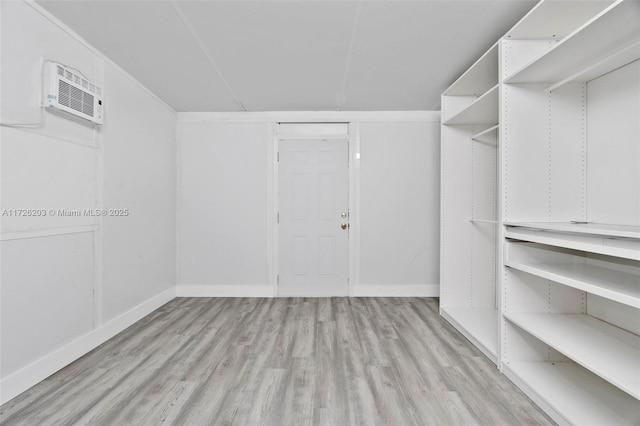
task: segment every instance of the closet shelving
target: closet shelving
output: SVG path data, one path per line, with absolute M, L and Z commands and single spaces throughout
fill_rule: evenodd
M 495 44 L 466 72 L 445 91 L 442 97 L 443 113 L 442 136 L 442 215 L 443 231 L 441 237 L 441 314 L 487 356 L 497 363 L 498 357 L 499 314 L 497 308 L 497 254 L 496 250 L 498 221 L 497 212 L 497 144 L 499 107 L 498 44 Z
M 640 310 L 640 266 L 635 262 L 626 261 L 612 256 L 595 255 L 591 252 L 569 250 L 535 243 L 510 241 L 506 255 L 505 266 L 538 277 L 558 283 L 635 308 Z
M 462 110 L 444 122 L 444 123 L 449 125 L 454 124 L 488 124 L 495 126 L 498 121 L 498 85 L 496 85 L 483 94 Z
M 464 307 L 450 307 L 442 310 L 441 313 L 444 318 L 455 327 L 490 359 L 497 364 L 498 332 L 498 310 L 490 307 Z
M 443 107 L 443 125 L 485 125 L 493 127 L 498 124 L 498 43 L 494 45 L 445 91 L 443 95 L 447 103 L 446 108 Z M 484 132 L 486 128 L 475 128 L 475 132 Z
M 498 83 L 498 45 L 496 43 L 484 54 L 445 91 L 443 95 L 452 96 L 479 96 L 486 92 Z
M 503 42 L 501 51 L 503 82 L 500 95 L 503 105 L 500 136 L 503 259 L 501 278 L 501 370 L 539 403 L 559 423 L 578 424 L 596 422 L 604 424 L 628 424 L 640 421 L 640 372 L 640 220 L 638 159 L 640 134 L 633 118 L 639 116 L 640 70 L 637 44 L 640 39 L 640 2 L 620 1 L 607 4 L 560 40 L 517 40 L 513 36 Z M 570 402 L 563 400 L 558 391 L 570 394 Z M 582 2 L 568 2 L 578 9 Z M 589 392 L 576 391 L 589 386 Z M 523 49 L 523 42 L 534 49 Z
M 486 129 L 471 135 L 471 139 L 475 141 L 480 142 L 492 144 L 497 144 L 498 137 L 498 133 L 499 125 L 497 124 Z
M 557 231 L 561 233 L 579 234 L 609 237 L 640 239 L 640 226 L 585 222 L 560 222 L 556 223 L 550 222 L 529 223 L 525 222 L 518 223 L 510 222 L 505 222 L 505 226 L 527 228 L 548 231 Z
M 501 370 L 560 424 L 640 424 L 640 218 L 640 124 L 640 2 L 633 0 L 610 1 L 565 1 L 543 0 L 488 52 L 443 94 L 442 151 L 441 314 L 495 362 Z M 498 72 L 480 64 L 491 55 Z M 473 86 L 482 69 L 486 76 L 482 85 Z
M 552 417 L 560 424 L 593 425 L 593 426 L 634 424 L 637 420 L 637 400 L 626 393 L 622 393 L 613 385 L 572 362 L 545 362 L 525 361 L 510 363 L 509 369 L 516 373 L 510 377 L 521 389 L 525 390 L 529 397 L 548 413 L 560 413 Z
M 585 251 L 635 260 L 640 260 L 640 238 L 639 227 L 609 224 L 599 224 L 549 223 L 531 223 L 523 222 L 519 223 L 505 222 L 506 230 L 504 236 L 511 239 L 545 244 L 553 246 Z
M 640 398 L 640 375 L 628 373 L 640 369 L 640 358 L 638 358 L 638 348 L 640 338 L 636 335 L 585 314 L 543 313 L 519 313 L 505 313 L 505 318 L 509 321 L 594 373 L 628 393 L 636 398 Z
M 573 76 L 578 81 L 585 82 L 618 68 L 638 58 L 637 53 L 637 43 L 640 38 L 638 27 L 638 19 L 637 2 L 633 0 L 613 3 L 603 11 L 569 35 L 540 57 L 535 58 L 504 79 L 504 83 L 554 83 L 571 81 Z
M 636 41 L 629 45 L 620 49 L 600 60 L 596 61 L 592 64 L 551 85 L 547 90 L 551 91 L 560 87 L 565 84 L 572 82 L 587 82 L 632 62 L 636 60 L 640 57 L 640 42 Z

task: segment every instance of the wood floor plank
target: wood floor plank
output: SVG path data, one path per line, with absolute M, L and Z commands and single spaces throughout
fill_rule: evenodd
M 471 425 L 554 424 L 551 420 L 496 369 L 492 363 L 438 315 L 437 298 L 176 298 L 107 342 L 14 399 L 0 407 L 1 425 L 158 425 L 332 425 Z

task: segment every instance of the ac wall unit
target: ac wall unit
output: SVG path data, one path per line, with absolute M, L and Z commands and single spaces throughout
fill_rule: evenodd
M 49 111 L 83 119 L 98 125 L 103 124 L 103 115 L 104 111 L 103 100 L 103 90 L 74 70 L 55 62 L 46 62 L 45 67 L 45 78 L 44 105 Z

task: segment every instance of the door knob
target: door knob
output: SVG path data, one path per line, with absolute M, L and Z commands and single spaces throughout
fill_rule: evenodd
M 342 212 L 341 215 L 342 218 L 346 218 L 347 217 L 347 213 L 346 212 Z
M 347 227 L 347 224 L 346 223 L 342 223 L 341 226 L 341 227 L 344 231 Z

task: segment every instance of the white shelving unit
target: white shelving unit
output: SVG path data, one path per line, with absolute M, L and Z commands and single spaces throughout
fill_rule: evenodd
M 452 125 L 453 124 L 464 124 L 468 125 L 473 124 L 485 124 L 495 126 L 498 122 L 498 85 L 496 85 L 474 101 L 465 108 L 444 122 L 444 124 Z
M 498 133 L 499 125 L 497 124 L 486 129 L 471 135 L 471 139 L 475 141 L 480 142 L 492 144 L 497 144 L 498 138 Z
M 640 138 L 640 1 L 543 0 L 465 73 L 442 96 L 442 150 L 441 314 L 475 345 L 497 363 L 498 367 L 559 424 L 640 424 Z
M 507 245 L 505 266 L 520 271 L 601 297 L 635 308 L 640 310 L 640 266 L 635 262 L 626 262 L 610 256 L 594 256 L 587 252 L 557 249 L 550 246 L 528 243 L 512 242 Z
M 502 370 L 559 423 L 578 424 L 634 424 L 640 421 L 640 327 L 640 242 L 637 226 L 563 223 L 506 222 L 504 271 L 502 282 Z M 572 392 L 568 401 L 558 393 L 558 386 L 565 392 Z M 594 394 L 607 399 L 607 405 L 595 400 Z M 589 416 L 584 416 L 584 410 L 595 411 Z M 588 393 L 576 389 L 589 389 Z
M 520 240 L 585 251 L 635 260 L 640 260 L 640 236 L 632 237 L 639 227 L 601 224 L 543 223 L 515 223 L 507 222 L 504 237 L 511 239 Z M 609 228 L 611 233 L 605 232 Z
M 625 47 L 619 49 L 602 59 L 584 68 L 556 83 L 550 86 L 547 90 L 552 91 L 560 87 L 565 84 L 572 82 L 587 82 L 630 63 L 636 60 L 640 57 L 640 42 L 637 41 Z
M 503 259 L 501 278 L 501 369 L 560 423 L 579 424 L 592 422 L 581 413 L 590 411 L 599 424 L 632 424 L 640 420 L 640 284 L 640 174 L 638 168 L 640 128 L 637 124 L 640 101 L 640 2 L 616 1 L 597 10 L 571 31 L 562 24 L 563 39 L 518 39 L 516 30 L 501 46 L 501 106 L 500 140 Z M 578 390 L 592 386 L 594 394 L 616 407 L 615 411 L 605 409 L 591 393 Z M 579 0 L 562 7 L 581 8 Z M 561 397 L 556 387 L 572 395 Z
M 498 45 L 496 43 L 483 55 L 461 76 L 443 93 L 447 96 L 479 96 L 483 94 L 493 87 L 498 84 Z
M 589 80 L 614 70 L 636 59 L 632 50 L 630 56 L 620 55 L 619 52 L 637 44 L 640 39 L 638 28 L 639 22 L 637 1 L 614 2 L 607 8 L 557 44 L 550 50 L 540 57 L 535 58 L 513 73 L 505 78 L 504 83 L 555 83 L 565 81 L 573 76 L 579 75 L 597 64 L 600 70 L 597 74 L 589 76 Z M 624 63 L 620 63 L 620 58 L 624 58 Z
M 498 362 L 498 348 L 499 318 L 497 296 L 497 187 L 497 143 L 499 110 L 498 59 L 498 45 L 495 44 L 442 95 L 443 114 L 442 135 L 442 179 L 441 292 L 441 314 L 469 340 L 494 362 Z
M 640 398 L 640 375 L 628 373 L 640 370 L 640 337 L 636 335 L 585 314 L 516 313 L 505 314 L 506 319 L 602 378 L 628 393 L 636 398 Z
M 521 361 L 508 364 L 503 367 L 503 373 L 527 393 L 529 397 L 548 413 L 556 413 L 555 420 L 560 424 L 590 425 L 594 426 L 636 424 L 639 420 L 636 399 L 626 393 L 622 393 L 613 385 L 572 362 L 549 362 Z
M 547 231 L 555 231 L 563 233 L 591 235 L 601 236 L 615 238 L 623 238 L 640 239 L 640 226 L 581 222 L 536 222 L 505 222 L 505 226 L 535 229 Z
M 491 308 L 473 308 L 463 307 L 459 308 L 453 307 L 442 312 L 442 316 L 459 330 L 461 330 L 462 334 L 491 359 L 493 359 L 495 351 L 498 346 L 498 335 L 496 331 L 499 329 L 498 322 L 499 317 L 497 309 Z

